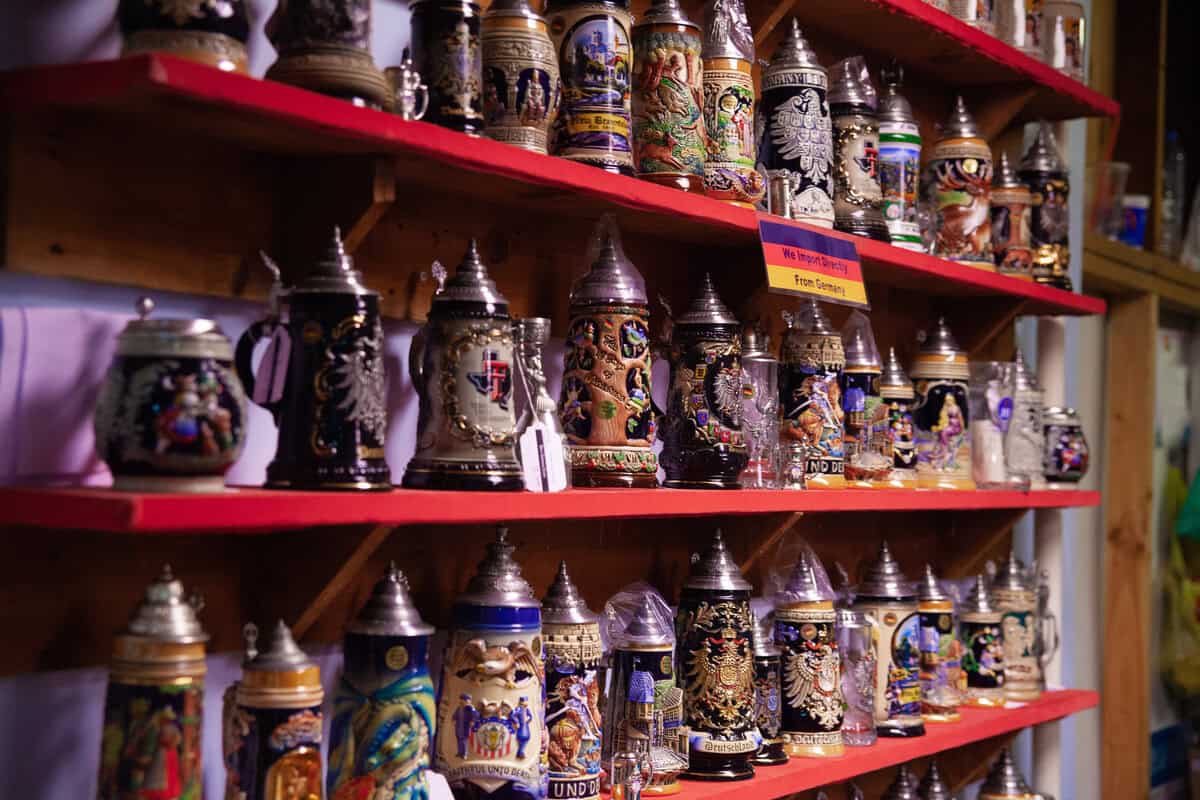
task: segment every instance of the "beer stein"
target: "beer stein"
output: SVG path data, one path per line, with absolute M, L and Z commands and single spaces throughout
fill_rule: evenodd
M 117 490 L 206 492 L 224 490 L 224 473 L 238 458 L 245 443 L 246 399 L 242 384 L 233 368 L 231 344 L 214 321 L 198 319 L 147 319 L 155 305 L 149 297 L 138 299 L 139 319 L 129 322 L 118 338 L 116 352 L 100 392 L 93 420 L 97 453 L 109 466 Z
M 548 133 L 556 115 L 560 96 L 559 66 L 554 46 L 547 31 L 546 20 L 534 11 L 528 0 L 494 0 L 484 14 L 481 25 L 481 49 L 482 53 L 484 133 L 490 138 L 543 155 L 548 152 Z
M 632 27 L 633 60 L 632 125 L 634 167 L 638 178 L 692 192 L 703 192 L 707 141 L 702 111 L 703 99 L 703 75 L 701 29 L 688 19 L 678 0 L 652 0 L 649 8 Z
M 482 82 L 481 29 L 481 10 L 478 4 L 469 0 L 418 0 L 411 5 L 411 36 L 413 59 L 417 70 L 426 78 L 429 88 L 429 107 L 424 120 L 437 125 L 472 135 L 480 135 L 484 126 Z
M 516 547 L 507 541 L 507 530 L 501 526 L 463 594 L 455 600 L 439 692 L 435 750 L 437 771 L 447 779 L 456 800 L 482 800 L 489 797 L 526 797 L 535 800 L 546 799 L 548 775 L 542 761 L 549 737 L 545 737 L 545 672 L 542 658 L 541 607 L 512 556 Z
M 915 588 L 901 571 L 885 540 L 881 545 L 876 561 L 871 565 L 863 582 L 857 586 L 853 609 L 869 616 L 877 626 L 875 689 L 875 719 L 877 732 L 880 737 L 906 738 L 925 735 L 925 727 L 921 716 L 920 655 L 919 643 L 920 621 Z
M 766 177 L 773 193 L 772 212 L 824 228 L 832 228 L 834 223 L 833 150 L 832 122 L 827 97 L 829 83 L 828 72 L 817 62 L 817 56 L 801 33 L 798 21 L 794 18 L 783 39 L 762 73 L 761 84 L 762 94 L 759 113 L 761 133 L 757 152 L 759 169 Z M 776 198 L 776 187 L 787 195 L 787 199 Z
M 816 488 L 844 488 L 844 412 L 841 400 L 841 378 L 846 362 L 841 338 L 815 300 L 809 300 L 803 309 L 798 313 L 783 312 L 787 326 L 781 347 L 779 390 L 780 394 L 782 456 L 785 472 L 790 472 L 792 459 L 803 458 L 806 485 Z
M 967 596 L 959 607 L 960 636 L 964 649 L 962 663 L 967 679 L 967 705 L 980 707 L 1003 707 L 1005 703 L 1005 674 L 1003 613 L 993 599 L 984 576 L 978 574 Z
M 875 717 L 876 629 L 873 619 L 865 614 L 839 607 L 836 620 L 837 641 L 841 657 L 841 691 L 845 701 L 845 709 L 841 729 L 843 743 L 848 746 L 872 746 L 877 740 Z
M 1044 394 L 1032 372 L 1028 367 L 1020 350 L 1017 350 L 1012 367 L 1012 414 L 1004 442 L 1006 468 L 1011 480 L 1021 486 L 1036 489 L 1044 488 L 1043 461 L 1045 446 L 1045 436 L 1043 420 L 1043 404 Z
M 364 286 L 336 228 L 327 249 L 296 285 L 283 290 L 277 268 L 267 259 L 276 276 L 267 318 L 254 324 L 240 337 L 235 354 L 238 374 L 255 403 L 271 412 L 279 429 L 277 454 L 267 468 L 267 488 L 390 490 L 390 472 L 384 454 L 387 413 L 383 352 L 384 342 L 378 293 Z M 250 368 L 254 346 L 265 337 L 271 340 L 257 373 Z
M 880 396 L 881 360 L 869 320 L 863 312 L 853 310 L 841 333 L 845 362 L 840 385 L 845 429 L 844 444 L 844 471 L 847 487 L 868 489 L 886 485 L 891 471 L 893 458 L 887 424 L 887 411 Z
M 624 253 L 614 217 L 605 214 L 594 230 L 590 252 L 592 260 L 588 271 L 572 285 L 569 302 L 570 318 L 559 407 L 568 443 L 575 486 L 656 488 L 658 461 L 652 449 L 658 428 L 651 395 L 651 350 L 648 301 L 643 277 Z
M 266 25 L 266 33 L 279 56 L 266 73 L 265 78 L 348 100 L 358 106 L 389 110 L 393 108 L 393 96 L 388 82 L 371 57 L 371 0 L 281 0 Z
M 1069 174 L 1060 155 L 1049 123 L 1041 121 L 1035 140 L 1022 158 L 1018 170 L 1018 175 L 1032 193 L 1031 226 L 1031 244 L 1033 252 L 1032 277 L 1035 282 L 1071 291 L 1072 286 L 1069 274 L 1069 197 L 1070 191 Z
M 1089 462 L 1089 449 L 1078 413 L 1072 408 L 1054 406 L 1045 408 L 1043 418 L 1045 434 L 1044 474 L 1049 488 L 1074 489 L 1087 473 Z
M 1048 65 L 1064 73 L 1069 77 L 1081 82 L 1085 80 L 1085 66 L 1087 62 L 1087 41 L 1084 5 L 1074 0 L 1047 0 L 1042 5 L 1039 23 L 1041 51 L 1040 58 Z
M 992 176 L 991 148 L 981 136 L 960 95 L 948 120 L 940 127 L 939 138 L 931 149 L 923 181 L 923 193 L 934 213 L 932 254 L 990 271 L 995 271 L 991 242 L 990 199 Z
M 931 758 L 927 771 L 917 788 L 918 800 L 953 800 L 952 794 L 949 787 L 941 775 L 936 758 Z
M 740 361 L 740 324 L 717 295 L 710 275 L 706 274 L 699 292 L 686 313 L 674 321 L 670 347 L 670 381 L 661 462 L 667 474 L 663 486 L 671 488 L 701 488 L 740 489 L 738 478 L 747 461 L 741 418 L 742 380 Z
M 773 766 L 785 764 L 789 761 L 781 731 L 782 721 L 782 650 L 774 641 L 774 621 L 771 613 L 755 619 L 754 644 L 755 719 L 762 741 L 752 760 L 754 766 Z
M 892 456 L 892 469 L 889 475 L 880 485 L 889 488 L 916 488 L 918 483 L 917 468 L 917 449 L 912 411 L 915 393 L 912 382 L 899 361 L 893 346 L 880 376 L 879 387 L 881 401 L 886 409 L 886 440 Z
M 197 596 L 185 601 L 182 583 L 173 576 L 170 567 L 165 565 L 159 577 L 146 588 L 144 600 L 136 609 L 125 631 L 116 637 L 106 694 L 97 797 L 101 800 L 122 800 L 154 793 L 164 798 L 201 797 L 202 788 L 201 745 L 206 643 L 209 638 L 195 615 L 204 606 Z
M 1016 557 L 1015 552 L 1010 552 L 1008 558 L 1000 564 L 991 585 L 991 598 L 1002 613 L 1001 624 L 1004 646 L 1004 683 L 1006 698 L 1018 701 L 1032 701 L 1040 698 L 1042 677 L 1038 657 L 1038 634 L 1040 630 L 1038 595 L 1035 578 Z
M 920 671 L 922 715 L 927 722 L 954 722 L 961 718 L 958 708 L 963 699 L 962 695 L 964 678 L 961 667 L 961 645 L 958 639 L 953 599 L 942 589 L 931 565 L 927 564 L 918 591 L 918 608 L 920 631 Z
M 226 0 L 222 3 L 200 0 L 120 0 L 117 9 L 117 19 L 123 38 L 122 55 L 129 55 L 147 52 L 159 52 L 200 62 L 227 71 L 249 74 L 247 47 L 250 29 L 245 0 Z
M 1016 474 L 1010 474 L 1006 461 L 1005 439 L 1012 421 L 1013 401 L 1012 368 L 1005 362 L 986 361 L 969 363 L 968 406 L 971 439 L 972 479 L 978 489 L 997 489 L 1028 490 L 1028 481 L 1023 483 Z
M 896 777 L 881 796 L 881 800 L 921 800 L 918 791 L 918 781 L 908 765 L 902 763 L 898 769 Z
M 321 753 L 323 692 L 319 669 L 297 646 L 288 627 L 280 619 L 266 651 L 256 650 L 258 630 L 252 623 L 245 626 L 246 646 L 242 679 L 227 688 L 224 697 L 222 726 L 227 769 L 226 800 L 249 797 L 267 800 L 320 797 L 322 786 L 322 762 Z
M 922 138 L 909 101 L 898 92 L 904 76 L 901 68 L 893 62 L 891 67 L 880 72 L 885 88 L 878 102 L 879 136 L 879 178 L 882 194 L 882 211 L 892 243 L 898 247 L 919 252 L 924 252 L 917 216 Z
M 402 486 L 421 489 L 474 489 L 520 491 L 525 485 L 514 448 L 515 415 L 512 401 L 514 349 L 508 303 L 489 276 L 473 239 L 454 276 L 439 287 L 425 325 L 412 341 L 409 360 L 410 373 L 420 398 L 416 451 L 405 470 Z M 434 274 L 444 276 L 439 263 Z
M 421 74 L 414 68 L 409 49 L 405 47 L 400 66 L 386 68 L 385 73 L 393 92 L 394 101 L 393 112 L 405 120 L 421 120 L 428 109 L 429 93 L 427 84 L 423 82 Z
M 1007 153 L 1002 153 L 992 186 L 990 219 L 994 261 L 998 272 L 1025 280 L 1032 280 L 1033 253 L 1031 247 L 1031 219 L 1033 204 L 1031 192 L 1024 182 L 1017 176 L 1010 163 Z
M 774 638 L 782 649 L 783 692 L 782 733 L 788 754 L 795 757 L 835 757 L 844 753 L 842 730 L 845 703 L 841 683 L 841 665 L 836 628 L 837 613 L 831 596 L 819 587 L 808 553 L 803 551 L 776 602 Z
M 572 580 L 563 561 L 541 605 L 545 658 L 546 692 L 545 723 L 549 738 L 549 800 L 596 800 L 600 794 L 600 786 L 603 719 L 599 710 L 601 682 L 598 676 L 602 652 L 598 616 L 589 609 Z
M 704 125 L 709 141 L 704 173 L 704 189 L 707 196 L 751 209 L 762 198 L 765 189 L 763 177 L 756 169 L 755 108 L 756 99 L 752 75 L 754 56 L 753 37 L 742 0 L 709 0 L 705 10 L 704 40 L 701 55 L 703 59 L 703 103 Z
M 959 346 L 943 319 L 939 319 L 932 335 L 921 334 L 925 336 L 910 373 L 915 383 L 915 397 L 912 407 L 912 416 L 916 434 L 918 460 L 917 471 L 919 488 L 962 489 L 976 489 L 971 474 L 971 448 L 968 397 L 969 371 L 966 352 Z
M 770 353 L 770 342 L 766 334 L 748 326 L 743 332 L 741 361 L 744 386 L 742 405 L 743 430 L 746 438 L 748 457 L 747 465 L 739 479 L 744 488 L 777 488 L 780 450 L 778 404 L 778 360 Z
M 434 628 L 423 621 L 412 602 L 406 577 L 391 563 L 382 579 L 376 583 L 365 605 L 346 628 L 343 641 L 344 669 L 335 694 L 330 731 L 327 798 L 377 796 L 381 793 L 390 800 L 427 800 L 430 792 L 431 744 L 435 723 L 436 701 L 429 669 L 429 647 Z
M 834 141 L 834 226 L 837 230 L 890 243 L 888 227 L 881 212 L 882 196 L 878 166 L 879 144 L 879 122 L 876 114 L 877 100 L 865 62 L 860 55 L 838 62 L 831 70 L 831 82 L 828 99 L 832 117 Z

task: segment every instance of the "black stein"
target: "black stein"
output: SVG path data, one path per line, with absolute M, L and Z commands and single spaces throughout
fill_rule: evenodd
M 284 290 L 279 282 L 277 268 L 267 263 L 277 274 L 269 317 L 252 325 L 237 342 L 236 367 L 250 397 L 273 414 L 279 429 L 277 454 L 267 469 L 267 488 L 334 490 L 385 490 L 391 487 L 390 473 L 385 457 L 386 402 L 382 328 L 378 293 L 366 288 L 345 251 L 337 228 L 327 249 L 298 284 Z M 271 341 L 256 374 L 251 370 L 251 358 L 255 345 L 266 337 Z

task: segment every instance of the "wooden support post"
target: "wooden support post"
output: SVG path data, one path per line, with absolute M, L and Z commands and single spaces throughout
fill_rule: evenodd
M 769 536 L 765 538 L 740 567 L 742 573 L 744 574 L 762 558 L 768 554 L 771 549 L 776 546 L 783 537 L 803 516 L 803 512 L 794 512 L 789 515 Z
M 1109 309 L 1107 344 L 1107 403 L 1105 449 L 1105 566 L 1104 625 L 1119 637 L 1119 652 L 1103 660 L 1102 693 L 1102 800 L 1137 800 L 1148 797 L 1150 777 L 1150 725 L 1149 712 L 1151 588 L 1150 561 L 1154 424 L 1155 346 L 1158 324 L 1158 296 L 1144 294 L 1113 301 Z
M 386 540 L 394 528 L 388 525 L 379 525 L 369 531 L 317 596 L 302 613 L 293 627 L 294 638 L 301 639 L 338 595 L 346 589 L 376 551 Z
M 796 0 L 781 0 L 774 7 L 767 18 L 754 34 L 754 44 L 757 49 L 764 44 L 784 18 L 795 6 Z

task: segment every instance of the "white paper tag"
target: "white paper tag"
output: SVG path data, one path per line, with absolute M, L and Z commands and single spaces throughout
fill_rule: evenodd
M 290 359 L 291 347 L 290 335 L 284 325 L 277 325 L 272 333 L 270 341 L 255 373 L 253 401 L 259 405 L 278 403 L 282 398 Z
M 519 439 L 519 445 L 526 489 L 535 492 L 556 492 L 567 489 L 567 481 L 564 457 L 564 445 L 561 435 L 538 422 L 529 426 Z

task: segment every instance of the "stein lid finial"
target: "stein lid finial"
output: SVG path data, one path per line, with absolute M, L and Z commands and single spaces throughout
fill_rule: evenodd
M 1019 167 L 1019 172 L 1061 173 L 1065 171 L 1052 128 L 1047 121 L 1041 120 L 1034 140 L 1022 158 Z
M 157 641 L 186 644 L 208 641 L 209 637 L 200 624 L 196 614 L 202 602 L 185 597 L 182 583 L 174 577 L 170 565 L 165 563 L 159 576 L 146 587 L 144 598 L 131 617 L 126 634 Z
M 653 596 L 647 592 L 623 632 L 622 646 L 632 648 L 665 646 L 673 643 L 673 634 L 656 611 Z
M 752 585 L 744 578 L 725 545 L 720 529 L 717 529 L 706 551 L 693 561 L 690 572 L 685 581 L 685 587 L 701 589 L 750 590 Z
M 428 636 L 434 633 L 434 627 L 424 622 L 411 599 L 410 588 L 406 577 L 393 561 L 389 565 L 383 577 L 374 586 L 364 606 L 346 629 L 347 633 L 381 636 Z
M 916 599 L 915 587 L 908 580 L 893 557 L 888 544 L 885 539 L 881 544 L 877 557 L 868 570 L 865 579 L 855 588 L 855 593 L 858 598 L 872 598 L 906 600 Z
M 903 82 L 903 68 L 894 58 L 888 65 L 880 70 L 880 78 L 885 87 L 878 101 L 878 116 L 881 122 L 916 125 L 916 121 L 909 101 L 900 92 Z
M 920 800 L 917 790 L 917 779 L 907 764 L 900 764 L 895 780 L 881 796 L 881 800 Z
M 887 398 L 897 398 L 912 399 L 914 395 L 914 388 L 911 380 L 901 364 L 894 347 L 890 347 L 887 359 L 883 366 L 880 378 L 880 388 L 881 396 Z
M 615 216 L 611 214 L 604 214 L 593 230 L 589 251 L 592 259 L 589 270 L 572 285 L 569 301 L 572 306 L 601 304 L 622 303 L 644 306 L 648 304 L 644 278 L 624 253 Z
M 769 75 L 777 71 L 800 67 L 804 67 L 825 72 L 825 68 L 821 66 L 815 52 L 802 34 L 798 20 L 793 17 L 784 37 L 772 56 L 768 65 L 764 70 L 764 75 Z
M 498 290 L 495 282 L 490 277 L 486 268 L 481 259 L 476 239 L 472 238 L 454 274 L 445 282 L 443 290 L 432 299 L 435 304 L 458 302 L 478 303 L 490 306 L 497 312 L 507 313 L 508 301 Z
M 693 299 L 689 308 L 684 314 L 675 321 L 676 325 L 696 325 L 711 324 L 718 325 L 729 324 L 738 325 L 738 320 L 726 306 L 718 295 L 710 273 L 706 272 L 697 295 Z
M 1004 797 L 1025 797 L 1033 793 L 1018 769 L 1012 756 L 1010 749 L 1006 747 L 1002 751 L 990 771 L 981 788 L 981 792 Z
M 689 19 L 678 0 L 652 0 L 650 7 L 635 24 L 635 26 L 661 24 L 671 24 L 687 26 L 699 31 L 701 27 Z
M 1013 365 L 1013 376 L 1014 388 L 1019 391 L 1032 391 L 1038 388 L 1036 377 L 1028 366 L 1024 358 L 1022 351 L 1018 348 L 1015 353 Z
M 999 609 L 994 605 L 987 579 L 983 574 L 977 574 L 966 596 L 961 603 L 960 612 L 982 614 L 999 613 Z
M 377 295 L 363 285 L 361 273 L 354 268 L 353 258 L 346 252 L 342 238 L 340 226 L 334 226 L 331 237 L 326 243 L 321 255 L 316 258 L 306 275 L 289 293 L 293 294 L 322 293 L 364 295 Z
M 272 672 L 293 671 L 300 671 L 312 668 L 314 664 L 297 645 L 289 628 L 281 618 L 277 623 L 267 646 L 260 650 L 253 646 L 256 642 L 258 635 L 257 628 L 251 624 L 247 625 L 246 632 L 248 647 L 246 653 L 247 658 L 243 665 L 244 671 L 268 671 Z
M 1029 591 L 1035 589 L 1034 582 L 1030 581 L 1025 565 L 1017 556 L 1014 548 L 1010 548 L 1007 558 L 998 565 L 993 582 L 993 587 L 1005 590 L 1020 591 Z
M 819 602 L 831 599 L 829 594 L 824 591 L 817 579 L 814 565 L 807 550 L 802 550 L 796 563 L 778 598 L 777 603 L 804 603 Z
M 853 56 L 837 62 L 830 68 L 830 82 L 828 101 L 831 105 L 864 107 L 874 110 L 878 104 L 876 91 L 870 80 L 870 73 L 862 56 Z
M 597 614 L 588 609 L 586 602 L 571 578 L 567 569 L 566 560 L 561 560 L 555 578 L 541 604 L 543 623 L 560 624 L 583 624 L 596 622 L 598 618 Z
M 936 759 L 931 759 L 927 772 L 918 787 L 919 800 L 952 800 L 952 795 L 950 789 L 941 775 Z
M 952 599 L 943 589 L 937 577 L 931 564 L 926 563 L 922 579 L 919 586 L 918 595 L 918 599 L 923 602 L 930 601 L 944 601 Z
M 755 55 L 753 36 L 745 11 L 743 0 L 708 0 L 705 9 L 705 25 L 701 55 L 704 60 L 719 58 L 735 59 L 753 62 Z
M 492 606 L 532 608 L 540 608 L 540 604 L 528 582 L 522 577 L 520 567 L 513 557 L 515 546 L 507 541 L 507 526 L 499 525 L 497 529 L 496 538 L 487 545 L 487 554 L 478 564 L 476 573 L 468 583 L 466 593 L 458 598 L 456 605 Z
M 1013 189 L 1026 188 L 1013 168 L 1007 152 L 1002 151 L 996 168 L 994 172 L 993 183 L 992 182 L 993 189 Z
M 939 317 L 935 328 L 932 333 L 922 331 L 918 337 L 921 343 L 920 352 L 924 355 L 953 356 L 961 356 L 966 355 L 958 343 L 947 325 L 944 317 Z
M 980 138 L 979 129 L 973 117 L 967 109 L 965 102 L 961 95 L 957 95 L 954 107 L 946 121 L 940 128 L 939 134 L 941 140 L 961 138 Z

